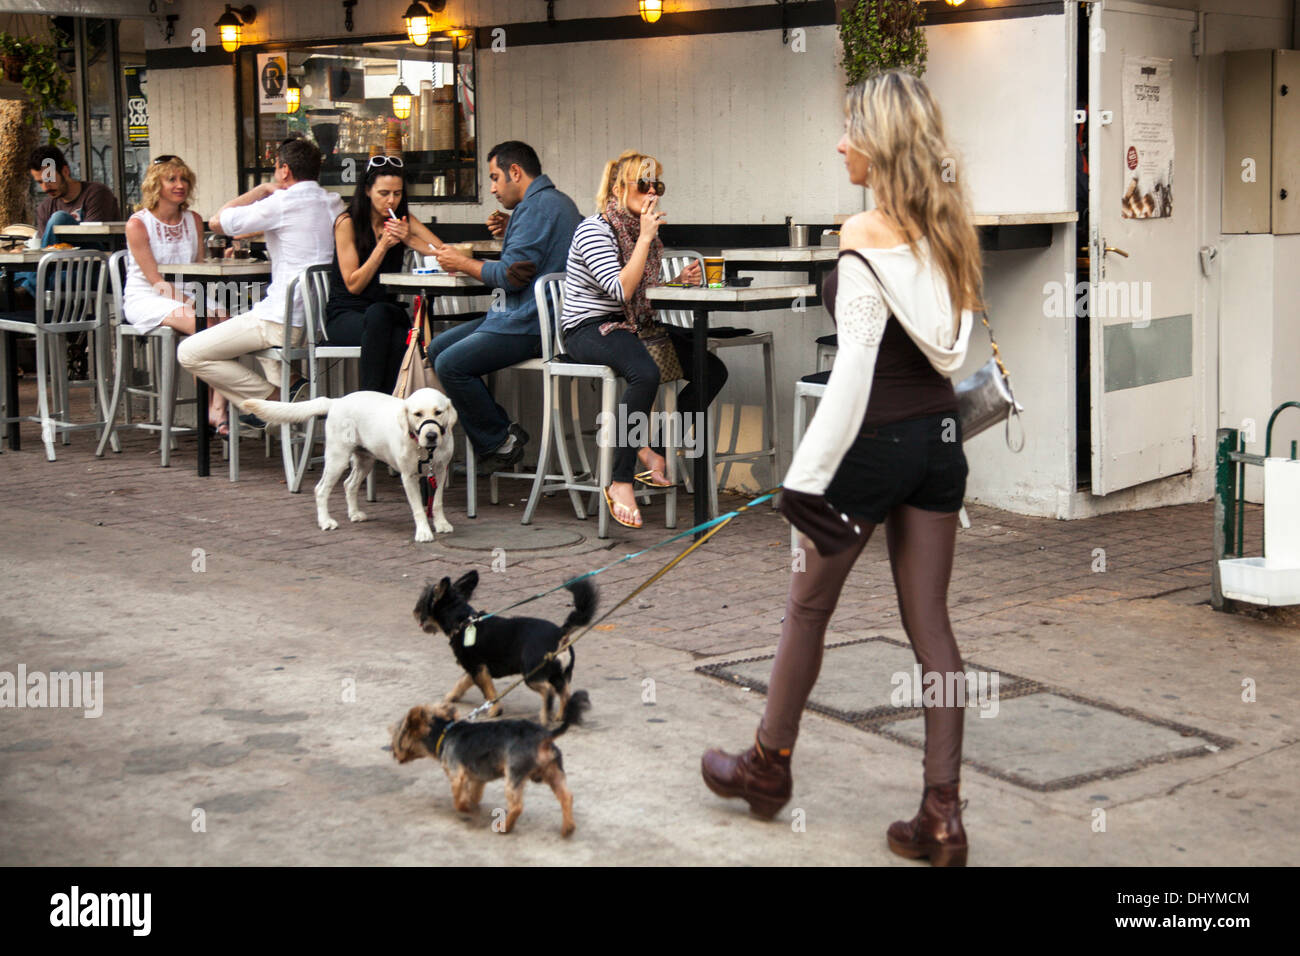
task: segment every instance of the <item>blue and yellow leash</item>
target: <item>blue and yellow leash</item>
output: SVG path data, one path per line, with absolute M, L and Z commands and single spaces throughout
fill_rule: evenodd
M 525 682 L 589 632 L 647 588 L 660 579 L 735 518 L 774 497 L 780 490 L 779 485 L 734 510 L 672 536 L 639 551 L 627 555 L 604 567 L 583 573 L 555 587 L 521 600 L 498 611 L 476 616 L 472 619 L 474 623 L 500 614 L 567 587 L 580 580 L 591 577 L 685 537 L 701 532 L 706 532 L 639 585 L 615 605 L 576 634 L 567 637 L 531 671 L 519 678 L 493 700 L 486 701 L 460 720 L 467 721 L 475 720 L 479 714 L 493 707 L 518 686 Z

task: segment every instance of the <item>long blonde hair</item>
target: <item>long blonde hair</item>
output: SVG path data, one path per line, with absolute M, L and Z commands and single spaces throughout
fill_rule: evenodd
M 141 187 L 141 203 L 136 206 L 136 210 L 144 209 L 152 212 L 159 205 L 163 179 L 171 170 L 178 170 L 189 187 L 186 200 L 179 205 L 182 213 L 188 210 L 196 195 L 196 175 L 180 157 L 171 157 L 163 162 L 150 164 Z
M 626 150 L 618 157 L 606 163 L 596 198 L 596 213 L 603 212 L 610 196 L 616 197 L 621 209 L 626 210 L 626 190 L 616 191 L 615 187 L 620 183 L 626 184 L 626 178 L 630 169 L 634 169 L 644 177 L 653 167 L 653 178 L 658 179 L 662 177 L 662 165 L 653 157 L 634 150 Z
M 940 110 L 925 82 L 909 73 L 893 69 L 862 81 L 848 90 L 845 103 L 849 144 L 869 162 L 868 182 L 880 210 L 901 228 L 915 254 L 920 237 L 927 239 L 931 256 L 946 280 L 955 312 L 982 309 L 983 280 L 980 248 L 954 151 L 946 144 Z

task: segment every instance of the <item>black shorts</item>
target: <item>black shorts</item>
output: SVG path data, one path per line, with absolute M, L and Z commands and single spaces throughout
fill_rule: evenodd
M 892 509 L 902 504 L 936 512 L 956 512 L 962 507 L 968 469 L 962 446 L 958 415 L 953 411 L 863 429 L 850 447 L 826 492 L 826 500 L 845 514 L 873 523 L 881 523 Z

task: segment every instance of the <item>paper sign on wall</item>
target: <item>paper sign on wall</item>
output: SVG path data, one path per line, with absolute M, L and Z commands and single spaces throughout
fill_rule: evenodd
M 259 113 L 282 113 L 286 111 L 285 90 L 287 83 L 287 57 L 281 53 L 257 54 L 257 80 L 259 95 Z
M 1172 215 L 1172 187 L 1174 155 L 1171 60 L 1167 58 L 1125 56 L 1123 69 L 1124 189 L 1122 200 L 1122 217 L 1128 219 L 1163 218 Z

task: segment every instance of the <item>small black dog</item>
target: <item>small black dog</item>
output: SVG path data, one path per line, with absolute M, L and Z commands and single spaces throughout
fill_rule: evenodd
M 456 723 L 456 710 L 449 704 L 414 706 L 392 730 L 392 751 L 399 764 L 423 757 L 439 760 L 449 779 L 456 810 L 469 813 L 478 807 L 486 782 L 506 776 L 507 814 L 502 832 L 510 832 L 523 809 L 523 789 L 529 779 L 549 785 L 560 803 L 563 817 L 563 837 L 573 834 L 572 797 L 563 768 L 562 753 L 552 742 L 573 724 L 579 724 L 590 703 L 586 690 L 574 692 L 563 711 L 563 722 L 552 730 L 526 719 Z
M 475 610 L 468 602 L 478 582 L 478 571 L 470 571 L 453 584 L 446 576 L 437 585 L 427 585 L 414 609 L 414 617 L 426 633 L 446 633 L 458 663 L 466 672 L 443 702 L 449 704 L 459 700 L 471 685 L 477 685 L 487 701 L 497 698 L 492 679 L 518 674 L 529 675 L 569 632 L 592 621 L 597 604 L 597 590 L 587 577 L 568 585 L 576 604 L 561 627 L 543 619 L 520 617 L 490 617 L 467 628 Z M 559 694 L 559 712 L 564 713 L 569 700 L 575 657 L 571 647 L 529 678 L 528 686 L 543 696 L 541 722 L 548 725 L 552 718 L 554 697 Z M 490 710 L 490 716 L 497 716 L 501 710 L 500 703 Z

